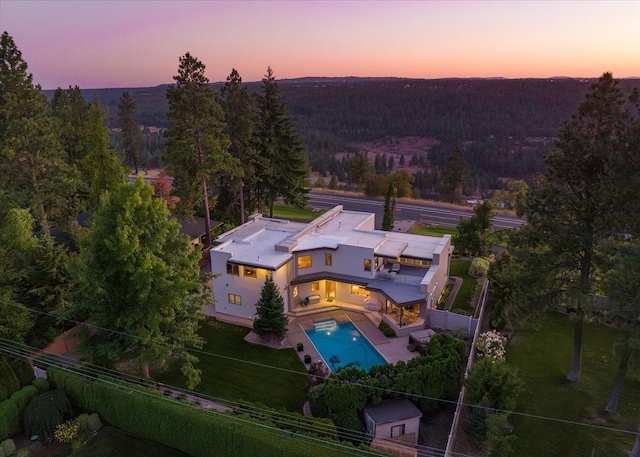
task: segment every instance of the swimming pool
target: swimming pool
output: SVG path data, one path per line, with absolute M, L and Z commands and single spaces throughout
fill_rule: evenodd
M 374 365 L 381 365 L 387 362 L 365 337 L 358 330 L 352 322 L 347 322 L 339 324 L 334 320 L 315 322 L 315 329 L 305 330 L 308 336 L 333 373 L 345 367 L 354 366 L 367 371 Z

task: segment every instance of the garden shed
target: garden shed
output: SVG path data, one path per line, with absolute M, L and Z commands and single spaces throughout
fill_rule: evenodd
M 364 417 L 368 436 L 372 439 L 391 439 L 403 442 L 409 444 L 418 444 L 419 423 L 423 413 L 408 399 L 403 398 L 397 399 L 385 400 L 375 405 L 364 408 Z

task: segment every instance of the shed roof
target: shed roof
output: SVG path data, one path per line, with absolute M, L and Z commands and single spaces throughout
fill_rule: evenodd
M 365 407 L 364 412 L 373 419 L 376 424 L 380 424 L 389 423 L 411 418 L 422 417 L 422 413 L 411 401 L 406 398 L 395 399 L 385 400 L 376 405 Z

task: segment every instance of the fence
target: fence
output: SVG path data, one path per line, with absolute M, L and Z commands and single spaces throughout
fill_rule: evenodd
M 470 335 L 474 334 L 478 325 L 479 320 L 471 316 L 467 316 L 443 310 L 431 309 L 427 309 L 427 324 L 429 327 L 442 330 L 453 331 L 460 329 L 464 330 Z
M 484 315 L 486 300 L 488 293 L 488 281 L 485 279 L 479 303 L 480 304 L 478 317 L 475 321 L 475 325 L 471 347 L 467 365 L 465 371 L 464 376 L 465 380 L 475 360 L 475 344 L 480 332 L 480 325 L 478 325 L 482 320 Z M 462 409 L 466 392 L 466 387 L 463 385 L 460 392 L 449 435 L 445 452 L 444 457 L 451 457 L 452 454 L 461 414 L 461 409 Z

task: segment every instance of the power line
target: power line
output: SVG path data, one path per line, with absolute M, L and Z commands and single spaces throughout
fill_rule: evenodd
M 44 352 L 44 356 L 35 356 L 45 358 L 44 362 L 52 365 L 86 379 L 87 375 L 93 377 L 89 381 L 101 379 L 96 376 L 107 376 L 113 379 L 123 380 L 145 387 L 152 387 L 153 382 L 145 378 L 116 371 L 85 362 L 80 362 L 71 358 Z M 243 412 L 249 411 L 258 414 L 271 416 L 273 420 L 305 430 L 311 433 L 329 433 L 334 429 L 338 431 L 343 438 L 361 441 L 367 441 L 369 437 L 364 433 L 339 427 L 331 427 L 323 424 L 307 425 L 301 424 L 297 419 L 280 412 L 232 401 L 222 400 L 226 406 L 230 406 Z M 37 351 L 37 348 L 14 342 L 0 337 L 0 351 L 22 358 L 28 358 L 34 356 L 33 351 Z M 444 450 L 438 448 L 421 445 L 414 446 L 425 455 L 440 456 L 444 455 Z M 191 391 L 172 387 L 172 389 L 195 394 L 203 399 L 212 398 L 218 401 L 219 399 L 206 395 L 201 395 Z M 61 360 L 67 364 L 56 364 L 55 362 Z M 456 455 L 465 456 L 465 454 L 454 453 Z M 163 398 L 154 395 L 153 398 Z M 110 374 L 115 372 L 116 376 Z M 80 368 L 74 365 L 81 365 Z M 70 364 L 74 366 L 72 370 Z M 189 405 L 195 408 L 197 406 Z
M 588 427 L 609 431 L 634 435 L 638 435 L 638 431 L 631 431 L 600 425 L 580 422 L 529 413 L 520 412 L 512 410 L 498 409 L 485 406 L 466 403 L 461 403 L 461 405 L 477 409 L 482 409 L 493 412 L 509 414 L 542 420 L 546 420 L 559 423 Z M 241 359 L 196 349 L 178 347 L 178 349 L 200 354 L 217 357 L 228 360 L 281 371 L 293 374 L 307 376 L 310 374 L 293 370 Z M 356 382 L 349 382 L 351 385 L 391 394 L 449 404 L 457 404 L 457 401 L 444 399 L 399 391 L 380 387 L 367 385 Z M 22 306 L 26 310 L 39 314 L 52 317 L 79 325 L 80 324 L 99 330 L 124 336 L 135 339 L 141 340 L 142 338 L 134 335 L 66 318 L 53 314 Z M 328 377 L 316 376 L 325 380 L 332 380 L 329 375 Z M 158 344 L 169 346 L 166 342 L 154 341 Z M 19 306 L 11 303 L 5 303 L 11 306 Z

